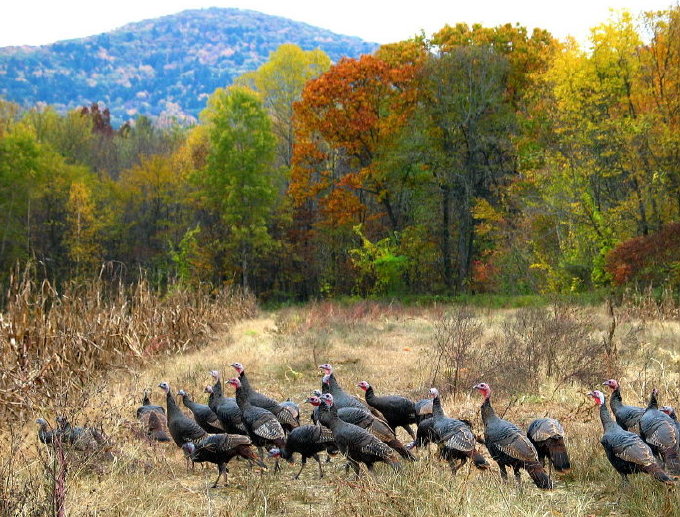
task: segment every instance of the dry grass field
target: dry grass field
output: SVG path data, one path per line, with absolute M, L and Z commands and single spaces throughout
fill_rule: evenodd
M 611 375 L 620 376 L 625 403 L 643 405 L 652 386 L 660 388 L 662 404 L 679 404 L 680 322 L 676 320 L 641 321 L 621 312 L 614 332 L 605 309 L 564 307 L 512 310 L 476 310 L 429 308 L 407 308 L 367 302 L 344 305 L 324 303 L 263 313 L 234 325 L 228 332 L 216 333 L 207 347 L 181 354 L 154 357 L 136 366 L 115 368 L 78 396 L 55 396 L 49 407 L 34 408 L 33 414 L 1 431 L 5 445 L 2 451 L 3 508 L 18 515 L 42 515 L 51 512 L 53 453 L 37 441 L 34 419 L 41 416 L 53 421 L 56 411 L 66 414 L 79 424 L 100 424 L 112 441 L 111 456 L 101 459 L 67 455 L 66 504 L 70 516 L 340 515 L 385 516 L 484 515 L 535 516 L 634 515 L 680 515 L 680 493 L 640 474 L 622 491 L 619 477 L 608 463 L 599 442 L 602 430 L 596 410 L 585 394 Z M 482 432 L 478 395 L 469 388 L 482 379 L 496 389 L 492 399 L 497 412 L 522 427 L 535 417 L 549 415 L 561 420 L 566 430 L 573 471 L 557 479 L 554 491 L 538 491 L 525 474 L 522 487 L 501 482 L 496 467 L 484 473 L 465 466 L 454 479 L 447 465 L 436 458 L 434 449 L 416 451 L 420 461 L 406 465 L 398 475 L 384 465 L 358 479 L 345 474 L 341 457 L 324 466 L 326 474 L 320 481 L 313 461 L 296 481 L 291 479 L 298 467 L 285 464 L 281 473 L 252 471 L 244 461 L 231 461 L 228 487 L 209 488 L 217 474 L 213 466 L 188 470 L 182 454 L 174 444 L 149 444 L 134 437 L 134 416 L 143 388 L 153 388 L 152 401 L 163 404 L 158 382 L 168 381 L 175 392 L 182 387 L 204 403 L 203 387 L 211 382 L 208 370 L 217 369 L 232 377 L 234 360 L 243 363 L 255 388 L 275 398 L 302 401 L 320 382 L 319 363 L 332 362 L 339 382 L 350 392 L 363 396 L 355 383 L 367 379 L 379 394 L 398 393 L 416 399 L 425 398 L 433 380 L 442 393 L 448 415 L 472 420 L 477 432 Z M 309 421 L 309 408 L 302 406 L 304 423 Z M 402 442 L 410 440 L 400 429 Z

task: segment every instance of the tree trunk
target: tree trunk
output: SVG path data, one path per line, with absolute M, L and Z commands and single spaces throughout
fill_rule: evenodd
M 442 221 L 441 232 L 441 243 L 442 255 L 444 266 L 444 280 L 448 292 L 453 291 L 453 276 L 451 252 L 450 221 L 451 190 L 449 185 L 440 184 L 441 198 Z
M 456 281 L 456 287 L 458 292 L 463 291 L 466 282 L 470 274 L 472 255 L 472 251 L 474 232 L 474 225 L 467 195 L 465 195 L 461 202 L 459 213 L 458 230 L 459 230 L 458 241 L 458 271 Z

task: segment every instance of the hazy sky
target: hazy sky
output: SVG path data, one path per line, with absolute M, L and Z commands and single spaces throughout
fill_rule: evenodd
M 343 34 L 358 36 L 369 41 L 387 43 L 409 38 L 423 29 L 428 35 L 448 24 L 459 22 L 476 23 L 493 26 L 508 22 L 518 22 L 530 28 L 538 26 L 547 29 L 560 38 L 571 35 L 584 42 L 591 27 L 608 19 L 610 8 L 626 8 L 635 14 L 645 10 L 665 9 L 678 0 L 412 0 L 408 2 L 376 0 L 336 0 L 332 2 L 320 0 L 108 0 L 104 3 L 99 0 L 3 0 L 0 4 L 0 46 L 29 44 L 36 45 L 101 33 L 132 22 L 178 12 L 182 10 L 215 6 L 245 8 L 298 20 Z

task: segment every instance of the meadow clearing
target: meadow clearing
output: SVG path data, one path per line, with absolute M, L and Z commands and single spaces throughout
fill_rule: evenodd
M 183 515 L 446 515 L 680 515 L 680 495 L 644 475 L 635 476 L 630 485 L 621 491 L 619 477 L 609 464 L 599 443 L 602 430 L 597 410 L 584 394 L 612 375 L 621 379 L 624 403 L 643 405 L 652 387 L 660 388 L 660 403 L 674 405 L 679 400 L 680 322 L 675 318 L 650 318 L 618 310 L 615 328 L 605 307 L 552 306 L 526 309 L 486 309 L 445 306 L 413 307 L 373 302 L 336 303 L 324 302 L 272 311 L 260 311 L 222 331 L 215 331 L 206 345 L 196 350 L 153 356 L 132 365 L 111 369 L 76 395 L 54 396 L 50 402 L 4 430 L 3 470 L 3 505 L 20 516 L 51 513 L 55 465 L 51 451 L 37 441 L 34 419 L 41 416 L 51 420 L 58 411 L 79 424 L 100 425 L 113 442 L 106 458 L 67 455 L 66 506 L 68 515 Z M 315 464 L 309 464 L 297 481 L 290 479 L 299 467 L 283 463 L 283 472 L 257 472 L 241 461 L 230 462 L 229 487 L 209 488 L 216 474 L 213 465 L 188 470 L 181 451 L 173 444 L 150 444 L 134 436 L 135 414 L 144 388 L 152 388 L 152 402 L 164 404 L 158 383 L 167 380 L 175 391 L 182 388 L 204 403 L 203 386 L 212 383 L 208 370 L 217 369 L 228 379 L 233 361 L 243 362 L 256 389 L 282 401 L 289 397 L 299 403 L 321 382 L 317 364 L 331 362 L 344 389 L 364 398 L 356 383 L 367 379 L 379 394 L 398 393 L 414 399 L 426 398 L 430 385 L 439 386 L 447 415 L 471 420 L 477 433 L 484 432 L 479 413 L 480 397 L 470 389 L 474 382 L 486 381 L 494 388 L 493 403 L 498 413 L 524 428 L 534 417 L 549 415 L 559 419 L 565 427 L 573 469 L 569 475 L 556 476 L 556 488 L 549 492 L 537 490 L 525 474 L 522 488 L 501 482 L 496 467 L 483 473 L 466 465 L 454 479 L 446 463 L 436 458 L 435 449 L 415 451 L 420 461 L 404 465 L 399 474 L 380 464 L 374 477 L 368 474 L 357 480 L 345 473 L 340 456 L 324 466 L 326 475 L 320 480 Z M 309 406 L 301 403 L 303 423 L 309 423 Z M 411 441 L 403 430 L 398 431 L 402 442 Z

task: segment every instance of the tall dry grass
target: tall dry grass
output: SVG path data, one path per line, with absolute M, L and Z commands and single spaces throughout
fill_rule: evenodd
M 563 376 L 554 365 L 577 364 L 560 356 L 572 348 L 582 351 L 600 343 L 609 334 L 610 320 L 607 311 L 568 309 L 568 323 L 556 322 L 552 307 L 540 313 L 512 310 L 467 312 L 482 331 L 470 333 L 458 348 L 470 347 L 462 356 L 450 351 L 459 369 L 458 393 L 443 400 L 448 415 L 470 419 L 478 432 L 482 430 L 478 398 L 466 385 L 482 379 L 493 386 L 496 410 L 523 427 L 534 417 L 549 415 L 559 418 L 566 427 L 574 472 L 559 479 L 554 492 L 537 491 L 526 477 L 523 488 L 501 483 L 496 468 L 487 473 L 465 468 L 453 479 L 447 465 L 436 460 L 434 451 L 418 451 L 420 461 L 405 465 L 399 476 L 380 466 L 375 477 L 367 475 L 358 481 L 346 476 L 340 460 L 325 466 L 326 476 L 320 481 L 313 465 L 306 469 L 298 482 L 290 478 L 297 469 L 284 464 L 283 472 L 258 474 L 236 460 L 230 466 L 230 487 L 209 489 L 216 473 L 210 468 L 187 471 L 180 451 L 173 445 L 147 444 L 129 431 L 142 389 L 167 380 L 175 390 L 185 388 L 202 401 L 201 388 L 211 381 L 207 370 L 216 368 L 231 375 L 230 362 L 243 362 L 255 387 L 279 399 L 290 397 L 299 402 L 320 383 L 318 363 L 333 362 L 339 380 L 348 391 L 364 396 L 355 384 L 362 379 L 371 382 L 378 394 L 399 393 L 416 399 L 425 397 L 434 377 L 444 320 L 457 317 L 454 309 L 410 308 L 366 302 L 342 305 L 326 302 L 264 314 L 234 324 L 228 332 L 218 332 L 206 346 L 174 355 L 157 355 L 131 368 L 112 371 L 95 383 L 88 383 L 79 398 L 72 398 L 64 407 L 77 422 L 101 422 L 113 443 L 113 460 L 92 465 L 71 457 L 66 480 L 66 507 L 69 515 L 188 515 L 361 515 L 366 516 L 493 515 L 674 515 L 680 504 L 679 495 L 644 476 L 638 476 L 624 492 L 620 490 L 618 477 L 607 461 L 599 443 L 602 431 L 597 412 L 583 393 L 602 382 L 597 364 L 589 375 Z M 661 387 L 663 403 L 678 401 L 680 330 L 673 321 L 643 323 L 620 315 L 612 338 L 617 344 L 616 369 L 620 373 L 626 403 L 643 405 L 652 386 Z M 22 440 L 14 447 L 13 486 L 20 494 L 22 478 L 33 483 L 38 497 L 15 504 L 25 514 L 39 515 L 48 505 L 53 481 L 49 474 L 50 450 L 36 443 L 35 426 L 30 423 L 15 430 Z M 522 376 L 503 364 L 517 365 L 559 329 L 576 327 L 578 322 L 587 327 L 587 333 L 575 328 L 562 336 L 550 374 L 546 358 Z M 529 329 L 523 345 L 497 352 L 493 344 L 521 333 L 518 329 Z M 450 382 L 440 364 L 435 383 L 440 387 Z M 499 369 L 489 369 L 492 356 Z M 303 418 L 307 423 L 309 410 L 303 407 Z M 157 389 L 152 400 L 161 402 Z
M 131 364 L 157 354 L 177 354 L 204 344 L 212 333 L 256 313 L 254 298 L 232 288 L 210 293 L 169 285 L 165 294 L 158 293 L 144 277 L 132 285 L 106 282 L 101 275 L 88 280 L 68 283 L 58 292 L 47 280 L 37 281 L 31 266 L 15 271 L 10 278 L 0 319 L 0 418 L 22 417 L 28 409 L 42 404 L 47 400 L 79 389 L 104 369 Z

